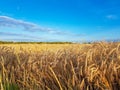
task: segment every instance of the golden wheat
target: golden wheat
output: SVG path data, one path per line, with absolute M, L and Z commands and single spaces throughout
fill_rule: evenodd
M 76 90 L 120 90 L 120 43 L 114 43 L 98 42 L 100 43 L 88 44 L 5 44 L 1 44 L 0 47 L 0 86 L 1 90 L 19 90 L 17 89 L 24 90 Z

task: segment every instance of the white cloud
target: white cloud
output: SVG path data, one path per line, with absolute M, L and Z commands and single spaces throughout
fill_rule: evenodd
M 35 39 L 39 39 L 39 40 L 43 39 L 43 38 L 35 36 L 28 35 L 24 34 L 13 33 L 9 32 L 0 32 L 0 36 L 6 36 L 15 37 L 13 36 L 17 37 L 28 38 Z M 45 39 L 45 38 L 44 37 L 44 39 Z
M 21 38 L 19 37 L 23 38 L 34 39 L 40 40 L 39 39 L 41 40 L 42 39 L 46 40 L 49 39 L 53 40 L 57 38 L 55 37 L 58 37 L 58 40 L 63 40 L 60 38 L 68 39 L 66 38 L 73 37 L 71 38 L 75 37 L 74 38 L 81 37 L 85 36 L 83 34 L 75 33 L 59 30 L 55 30 L 52 28 L 46 28 L 42 27 L 37 24 L 31 22 L 27 22 L 22 20 L 16 19 L 6 16 L 0 16 L 0 27 L 6 27 L 11 29 L 9 30 L 14 29 L 18 30 L 16 29 L 19 28 L 20 28 L 26 31 L 29 31 L 24 34 L 21 34 L 21 32 L 24 33 L 24 31 L 19 32 L 21 31 L 17 32 L 19 33 L 14 33 L 13 31 L 7 32 L 2 32 L 4 31 L 0 32 L 1 37 L 2 36 L 17 37 Z M 31 34 L 29 34 L 34 32 L 38 32 L 37 33 Z M 47 38 L 40 38 L 43 37 L 44 37 L 47 36 Z M 45 32 L 43 33 L 41 35 L 41 32 Z M 41 37 L 39 37 L 40 35 Z M 32 35 L 34 36 L 31 36 Z
M 24 30 L 32 32 L 40 31 L 45 32 L 49 32 L 49 33 L 53 31 L 52 29 L 40 27 L 39 25 L 33 23 L 20 20 L 15 19 L 10 17 L 4 16 L 0 16 L 0 26 L 7 27 L 16 27 L 20 26 L 20 27 L 24 28 Z M 55 31 L 54 30 L 54 32 L 55 32 Z
M 107 15 L 106 18 L 111 20 L 115 20 L 118 19 L 118 16 L 116 15 L 109 14 L 111 15 Z
M 11 28 L 17 27 L 21 27 L 25 30 L 31 32 L 45 32 L 50 34 L 63 35 L 67 35 L 78 36 L 82 34 L 80 34 L 69 33 L 64 31 L 55 30 L 51 28 L 45 28 L 33 23 L 24 21 L 22 20 L 15 19 L 7 16 L 0 16 L 0 27 L 13 27 Z

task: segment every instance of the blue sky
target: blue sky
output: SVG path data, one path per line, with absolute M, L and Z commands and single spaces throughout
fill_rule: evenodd
M 120 39 L 120 1 L 118 0 L 0 0 L 0 40 L 19 41 L 86 41 L 93 40 L 91 41 L 98 40 L 119 39 Z

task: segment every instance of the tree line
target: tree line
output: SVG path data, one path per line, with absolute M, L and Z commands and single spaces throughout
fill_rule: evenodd
M 72 42 L 19 42 L 7 41 L 0 41 L 0 44 L 72 44 Z

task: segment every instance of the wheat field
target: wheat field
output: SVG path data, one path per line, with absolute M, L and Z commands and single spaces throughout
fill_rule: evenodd
M 98 42 L 100 43 L 86 44 L 0 44 L 0 90 L 120 90 L 120 43 L 116 43 Z

